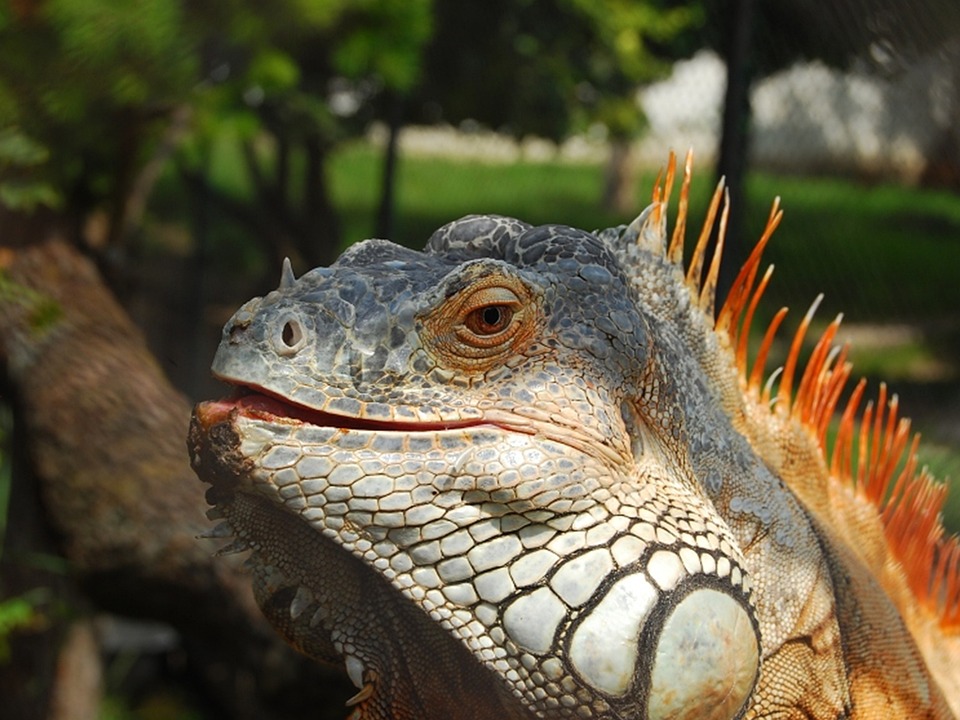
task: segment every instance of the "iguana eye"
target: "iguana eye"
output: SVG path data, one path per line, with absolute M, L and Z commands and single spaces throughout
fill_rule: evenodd
M 443 365 L 478 372 L 483 372 L 510 356 L 520 353 L 535 335 L 541 322 L 534 294 L 522 281 L 508 275 L 490 274 L 476 279 L 472 286 L 468 286 L 450 296 L 421 318 L 423 324 L 422 339 Z
M 513 315 L 513 309 L 506 305 L 490 305 L 470 311 L 464 323 L 469 330 L 480 336 L 490 336 L 498 334 L 508 327 Z
M 522 320 L 523 302 L 511 288 L 497 285 L 478 288 L 464 298 L 460 310 L 462 318 L 454 329 L 456 336 L 461 342 L 474 347 L 492 347 L 502 345 L 510 340 L 519 328 Z

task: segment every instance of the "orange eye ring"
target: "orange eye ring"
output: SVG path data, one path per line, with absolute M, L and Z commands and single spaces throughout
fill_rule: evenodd
M 421 317 L 422 326 L 421 335 L 425 345 L 442 366 L 478 372 L 484 372 L 509 357 L 521 353 L 537 334 L 543 323 L 535 294 L 523 281 L 508 274 L 490 273 L 473 279 L 473 283 L 447 298 L 436 307 Z

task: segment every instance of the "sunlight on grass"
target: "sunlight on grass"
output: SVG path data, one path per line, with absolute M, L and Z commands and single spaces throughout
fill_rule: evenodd
M 761 226 L 764 196 L 780 195 L 786 213 L 777 238 L 771 243 L 768 258 L 782 269 L 771 291 L 771 297 L 788 305 L 806 304 L 814 291 L 826 292 L 824 311 L 832 313 L 843 311 L 854 321 L 924 320 L 955 314 L 955 303 L 944 303 L 943 290 L 960 282 L 960 199 L 953 193 L 895 186 L 873 186 L 838 180 L 777 177 L 757 174 L 751 177 L 748 190 L 752 208 L 746 221 L 756 234 Z
M 405 158 L 400 159 L 397 183 L 397 234 L 393 239 L 413 247 L 420 247 L 437 227 L 466 214 L 488 213 L 514 216 L 535 224 L 555 222 L 592 229 L 621 223 L 632 219 L 606 213 L 599 209 L 603 169 L 597 166 L 562 163 L 520 163 L 505 165 L 465 163 L 447 159 Z M 367 145 L 357 143 L 342 150 L 333 159 L 331 174 L 337 206 L 342 212 L 347 242 L 353 242 L 370 236 L 381 182 L 379 154 Z M 651 187 L 654 178 L 650 174 L 643 187 Z

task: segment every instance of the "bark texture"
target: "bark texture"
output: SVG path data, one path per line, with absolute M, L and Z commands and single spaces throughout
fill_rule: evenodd
M 2 559 L 0 590 L 7 595 L 30 584 L 22 558 L 37 548 L 64 556 L 85 612 L 105 611 L 167 622 L 178 630 L 198 680 L 220 714 L 234 718 L 326 717 L 322 702 L 332 678 L 282 644 L 256 608 L 239 557 L 213 555 L 222 541 L 196 539 L 212 526 L 205 516 L 204 487 L 191 471 L 185 445 L 191 406 L 168 382 L 140 333 L 105 287 L 93 265 L 68 244 L 50 241 L 17 249 L 0 247 L 0 355 L 13 404 L 17 451 L 24 454 L 12 478 L 18 516 L 34 515 L 33 526 L 15 530 L 18 519 L 11 517 L 7 533 L 17 532 L 16 540 Z M 0 676 L 17 668 L 16 656 L 8 668 L 0 666 Z M 330 717 L 342 717 L 343 708 L 330 710 Z

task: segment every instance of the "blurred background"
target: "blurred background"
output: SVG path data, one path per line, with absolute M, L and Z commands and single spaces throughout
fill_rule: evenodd
M 843 311 L 840 339 L 852 341 L 851 357 L 874 389 L 883 378 L 926 438 L 921 458 L 940 477 L 960 477 L 960 6 L 955 0 L 767 0 L 225 0 L 197 4 L 178 0 L 6 0 L 0 4 L 0 245 L 14 252 L 54 235 L 92 260 L 176 388 L 193 400 L 222 394 L 207 371 L 222 325 L 239 304 L 276 286 L 284 256 L 298 273 L 333 260 L 346 245 L 368 237 L 386 237 L 418 249 L 435 228 L 464 214 L 489 212 L 592 229 L 628 222 L 647 204 L 652 185 L 670 150 L 695 152 L 692 218 L 700 218 L 717 177 L 725 175 L 734 200 L 725 283 L 758 237 L 773 197 L 780 196 L 786 216 L 766 255 L 778 268 L 765 300 L 765 317 L 787 304 L 798 318 L 820 292 L 819 328 Z M 143 695 L 120 693 L 101 717 L 213 717 L 190 705 L 144 705 Z M 5 460 L 13 453 L 16 386 L 0 395 Z M 23 627 L 0 586 L 0 665 L 9 628 Z M 0 532 L 5 528 L 12 465 L 5 461 L 0 478 Z M 18 298 L 18 286 L 0 276 L 0 298 Z M 960 501 L 947 507 L 947 525 L 960 529 Z

